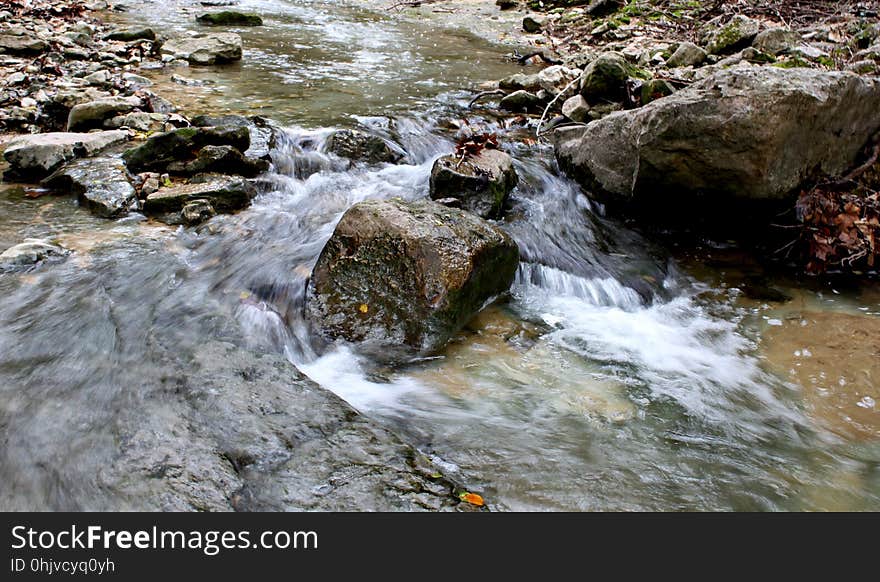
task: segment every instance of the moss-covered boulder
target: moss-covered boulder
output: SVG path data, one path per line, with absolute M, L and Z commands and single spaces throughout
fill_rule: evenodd
M 219 11 L 221 12 L 207 13 L 203 14 L 197 17 L 197 22 L 202 25 L 209 26 L 262 26 L 263 22 L 260 16 L 253 14 L 243 13 L 235 11 Z
M 626 81 L 631 77 L 644 77 L 645 73 L 628 63 L 622 54 L 610 51 L 601 54 L 587 66 L 581 78 L 580 93 L 588 102 L 593 103 L 606 100 L 621 101 L 626 97 Z
M 462 158 L 454 154 L 447 155 L 437 159 L 432 168 L 430 179 L 430 197 L 434 200 L 454 199 L 465 209 L 485 218 L 496 218 L 500 216 L 509 193 L 518 184 L 518 177 L 514 169 L 512 159 L 506 154 L 496 149 L 485 149 L 477 155 Z
M 506 233 L 472 214 L 425 200 L 413 202 L 395 199 L 386 201 L 367 201 L 355 205 L 345 213 L 322 252 L 313 271 L 308 290 L 307 310 L 316 330 L 329 341 L 338 338 L 359 343 L 361 350 L 388 358 L 433 352 L 440 348 L 477 312 L 491 299 L 507 291 L 515 276 L 519 259 L 518 245 Z
M 706 49 L 711 54 L 729 54 L 748 46 L 758 34 L 761 28 L 760 21 L 741 15 L 735 15 L 727 23 L 722 25 L 718 22 L 711 21 L 702 34 Z
M 230 145 L 207 145 L 200 150 L 195 160 L 184 162 L 173 162 L 167 166 L 167 171 L 172 174 L 193 175 L 203 173 L 220 173 L 230 175 L 238 175 L 248 177 L 254 177 L 268 170 L 270 166 L 269 162 L 265 160 L 248 158 L 238 149 Z
M 126 151 L 123 156 L 130 170 L 137 173 L 147 171 L 164 171 L 170 163 L 193 159 L 202 147 L 230 145 L 240 151 L 246 151 L 250 144 L 250 135 L 247 127 L 187 127 L 151 136 L 142 146 Z

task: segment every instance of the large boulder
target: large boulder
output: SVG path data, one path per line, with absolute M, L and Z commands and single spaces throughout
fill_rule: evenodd
M 385 201 L 367 201 L 355 205 L 344 214 L 317 261 L 309 284 L 307 309 L 317 330 L 328 339 L 342 338 L 352 342 L 360 342 L 363 350 L 387 357 L 416 353 L 429 353 L 440 348 L 490 299 L 507 291 L 515 276 L 519 255 L 516 243 L 504 232 L 474 215 L 427 200 L 409 202 L 396 199 Z
M 22 136 L 9 141 L 3 156 L 11 166 L 4 175 L 4 179 L 41 179 L 65 163 L 76 158 L 92 156 L 107 148 L 124 142 L 130 139 L 130 132 L 118 130 L 90 133 L 67 133 L 59 132 Z
M 358 162 L 362 162 L 370 164 L 385 163 L 398 163 L 405 155 L 381 137 L 355 130 L 343 129 L 333 132 L 327 139 L 325 147 L 330 153 Z
M 105 121 L 117 116 L 131 112 L 135 107 L 143 106 L 141 100 L 136 97 L 111 97 L 104 99 L 78 104 L 72 107 L 68 116 L 67 130 L 73 132 L 81 132 L 102 127 Z
M 227 63 L 240 60 L 242 56 L 242 41 L 240 36 L 234 33 L 222 33 L 201 34 L 189 37 L 182 37 L 170 40 L 164 43 L 161 49 L 162 54 L 172 58 L 185 60 L 194 65 L 210 65 Z
M 453 199 L 458 200 L 462 207 L 484 218 L 497 218 L 501 213 L 508 195 L 518 182 L 518 177 L 514 169 L 510 156 L 496 149 L 484 149 L 479 154 L 463 158 L 454 154 L 443 156 L 437 159 L 433 165 L 430 177 L 430 197 L 435 200 Z
M 123 162 L 117 158 L 104 157 L 100 158 L 76 160 L 62 167 L 44 180 L 43 184 L 55 190 L 76 195 L 81 205 L 96 215 L 105 218 L 114 218 L 127 213 L 137 201 L 137 194 L 131 182 L 131 178 Z
M 742 64 L 716 73 L 690 87 L 639 109 L 615 113 L 585 127 L 561 128 L 555 132 L 556 155 L 560 163 L 592 191 L 618 201 L 640 200 L 653 205 L 677 208 L 672 203 L 697 196 L 760 199 L 784 199 L 807 180 L 823 175 L 839 175 L 855 164 L 860 151 L 880 128 L 880 80 L 845 73 Z
M 219 146 L 228 145 L 245 152 L 250 147 L 250 133 L 246 127 L 187 127 L 151 136 L 142 146 L 126 151 L 123 157 L 132 172 L 155 171 L 164 171 L 170 163 L 191 160 L 204 146 Z

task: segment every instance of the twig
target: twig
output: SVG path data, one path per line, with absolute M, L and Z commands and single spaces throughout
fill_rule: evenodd
M 576 83 L 580 81 L 580 77 L 579 76 L 574 79 L 559 93 L 549 102 L 543 112 L 536 129 L 536 136 L 541 138 L 542 134 L 541 129 L 545 119 L 550 109 L 562 96 L 566 94 L 571 87 Z
M 468 105 L 468 109 L 471 109 L 476 102 L 480 99 L 487 96 L 496 95 L 503 95 L 507 93 L 504 90 L 496 89 L 497 90 L 485 91 L 479 93 L 470 101 Z

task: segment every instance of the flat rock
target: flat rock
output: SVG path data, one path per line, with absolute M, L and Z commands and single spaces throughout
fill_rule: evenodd
M 65 165 L 44 180 L 43 184 L 57 191 L 75 194 L 81 205 L 97 216 L 108 218 L 115 218 L 126 214 L 137 201 L 137 194 L 131 183 L 131 177 L 121 159 L 107 157 L 76 160 Z
M 68 118 L 67 131 L 85 131 L 102 127 L 105 121 L 118 115 L 127 113 L 142 105 L 142 101 L 136 97 L 113 97 L 79 104 L 71 108 Z
M 250 133 L 246 127 L 186 127 L 163 133 L 153 135 L 141 146 L 126 151 L 123 156 L 131 171 L 138 173 L 145 171 L 163 171 L 172 162 L 185 162 L 193 158 L 201 148 L 210 145 L 229 145 L 241 151 L 247 151 L 250 145 Z
M 60 132 L 30 135 L 15 138 L 8 143 L 3 156 L 11 167 L 3 177 L 7 179 L 24 179 L 43 178 L 66 162 L 77 158 L 90 157 L 109 147 L 123 143 L 130 139 L 130 132 L 118 130 L 88 133 L 68 133 Z
M 43 40 L 28 34 L 19 35 L 5 34 L 0 34 L 0 53 L 25 56 L 41 54 L 49 49 L 49 45 Z
M 240 175 L 247 177 L 254 177 L 267 171 L 270 166 L 269 162 L 261 159 L 250 159 L 243 155 L 241 151 L 230 145 L 207 145 L 200 150 L 195 160 L 188 162 L 175 162 L 168 165 L 167 170 L 171 173 L 176 174 L 193 175 L 201 173 L 216 173 Z
M 259 15 L 227 10 L 223 11 L 203 14 L 195 18 L 199 24 L 209 26 L 263 26 L 262 18 Z
M 207 200 L 217 212 L 231 212 L 245 208 L 256 194 L 255 187 L 246 180 L 241 178 L 218 178 L 206 182 L 187 184 L 163 188 L 147 197 L 144 203 L 144 213 L 155 215 L 179 212 L 189 203 L 196 200 Z
M 47 240 L 28 238 L 23 242 L 7 249 L 0 254 L 0 272 L 8 272 L 28 269 L 40 263 L 61 260 L 69 254 L 68 250 Z
M 191 37 L 183 37 L 172 39 L 164 43 L 161 49 L 162 54 L 178 59 L 183 59 L 194 65 L 207 65 L 222 64 L 240 60 L 242 56 L 242 41 L 240 35 L 233 33 L 224 32 L 220 33 L 201 34 Z

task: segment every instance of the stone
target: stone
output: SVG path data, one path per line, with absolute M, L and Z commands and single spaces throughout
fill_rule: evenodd
M 160 189 L 160 185 L 159 178 L 155 176 L 148 176 L 144 181 L 140 191 L 140 195 L 145 198 L 151 194 L 155 193 Z
M 143 88 L 152 86 L 153 82 L 145 77 L 132 73 L 124 73 L 121 78 L 132 90 L 136 91 Z
M 536 112 L 542 109 L 544 105 L 541 99 L 532 93 L 524 90 L 518 90 L 505 96 L 500 100 L 499 105 L 503 110 L 519 113 Z
M 495 4 L 502 10 L 509 10 L 517 7 L 518 5 L 517 0 L 496 0 Z
M 559 164 L 595 193 L 611 200 L 675 208 L 677 203 L 700 196 L 706 202 L 728 199 L 770 200 L 786 199 L 806 182 L 820 176 L 839 176 L 853 166 L 866 143 L 880 128 L 880 80 L 848 73 L 743 64 L 716 73 L 668 97 L 638 109 L 616 113 L 585 127 L 561 128 L 554 133 L 556 153 Z
M 802 43 L 801 35 L 789 29 L 781 27 L 776 27 L 765 30 L 758 33 L 751 45 L 758 50 L 771 55 L 777 55 L 787 51 L 793 47 Z
M 530 33 L 536 33 L 540 32 L 543 26 L 543 19 L 531 16 L 527 16 L 523 18 L 522 24 L 522 28 L 525 32 Z
M 199 24 L 209 26 L 262 26 L 263 22 L 260 16 L 254 14 L 250 14 L 233 11 L 220 11 L 222 12 L 207 13 L 200 15 L 196 19 Z
M 346 158 L 356 162 L 363 162 L 368 164 L 389 163 L 397 163 L 403 159 L 404 154 L 380 137 L 356 130 L 342 129 L 333 132 L 327 139 L 325 146 L 326 151 L 338 156 Z
M 111 40 L 129 42 L 139 40 L 156 40 L 156 35 L 153 29 L 146 27 L 136 27 L 131 27 L 114 29 L 103 37 L 107 40 Z
M 463 161 L 459 156 L 452 154 L 438 158 L 433 165 L 430 177 L 430 195 L 431 199 L 455 198 L 461 200 L 463 208 L 485 218 L 496 218 L 500 216 L 509 193 L 518 184 L 518 177 L 514 169 L 512 159 L 506 154 L 496 149 L 483 149 L 478 155 L 466 157 Z
M 131 111 L 142 104 L 141 100 L 135 97 L 112 97 L 101 100 L 78 104 L 71 108 L 68 118 L 67 130 L 78 132 L 102 127 L 105 121 L 111 118 Z
M 68 255 L 70 251 L 48 241 L 41 239 L 28 238 L 21 243 L 13 246 L 0 253 L 0 272 L 8 272 L 28 269 L 40 263 L 59 261 Z
M 243 152 L 246 157 L 254 159 L 260 159 L 271 161 L 270 151 L 276 146 L 277 133 L 279 129 L 277 125 L 269 119 L 259 116 L 246 117 L 234 115 L 211 116 L 207 115 L 199 115 L 192 118 L 192 125 L 200 127 L 244 127 L 248 129 L 250 137 L 250 147 Z
M 124 142 L 130 139 L 129 132 L 116 130 L 91 133 L 69 133 L 59 132 L 31 135 L 15 138 L 8 143 L 3 156 L 10 166 L 3 178 L 7 179 L 22 179 L 43 178 L 66 162 L 78 158 L 92 156 L 107 148 Z
M 188 203 L 182 208 L 181 213 L 182 222 L 188 226 L 194 226 L 202 223 L 217 215 L 216 211 L 209 201 L 205 199 L 196 199 Z
M 586 8 L 587 13 L 595 17 L 603 17 L 614 13 L 624 6 L 626 0 L 591 0 Z
M 101 69 L 82 78 L 87 84 L 95 86 L 104 87 L 111 85 L 111 74 L 109 70 L 105 69 Z
M 132 172 L 153 171 L 163 171 L 170 163 L 189 160 L 203 147 L 211 145 L 229 145 L 241 151 L 249 149 L 250 137 L 247 128 L 241 127 L 185 127 L 151 136 L 145 143 L 122 154 Z
M 169 120 L 169 116 L 164 114 L 140 112 L 133 112 L 121 116 L 117 116 L 105 121 L 104 126 L 106 128 L 112 129 L 125 127 L 140 132 L 159 132 L 163 131 L 165 123 Z
M 207 65 L 222 64 L 240 60 L 242 56 L 242 41 L 240 36 L 234 33 L 223 32 L 223 33 L 200 34 L 190 37 L 182 37 L 170 40 L 163 44 L 161 49 L 162 55 L 167 55 L 175 59 L 183 59 L 194 65 Z
M 28 56 L 40 54 L 45 52 L 49 49 L 49 45 L 43 40 L 29 34 L 16 35 L 10 34 L 0 34 L 0 53 L 23 56 Z
M 382 358 L 432 353 L 439 349 L 478 311 L 490 300 L 507 291 L 515 276 L 519 258 L 518 246 L 508 234 L 474 215 L 427 200 L 412 202 L 392 200 L 358 202 L 345 213 L 321 253 L 312 273 L 307 294 L 307 313 L 319 334 L 330 340 L 341 339 L 359 344 L 359 349 Z
M 146 106 L 149 111 L 155 113 L 170 114 L 174 113 L 178 110 L 175 105 L 166 99 L 148 90 L 146 91 L 140 91 L 144 98 Z
M 44 185 L 54 190 L 76 195 L 81 206 L 87 208 L 91 213 L 104 218 L 115 218 L 126 214 L 137 201 L 136 191 L 131 182 L 131 177 L 121 159 L 106 157 L 72 161 L 56 171 L 43 181 Z
M 207 200 L 217 212 L 232 212 L 247 207 L 256 194 L 255 187 L 246 180 L 241 178 L 230 178 L 218 177 L 205 182 L 172 186 L 162 188 L 158 191 L 149 195 L 144 202 L 144 213 L 151 215 L 158 215 L 179 212 L 188 204 L 196 200 Z
M 541 88 L 540 81 L 537 74 L 528 74 L 518 73 L 499 81 L 499 88 L 506 91 L 511 91 L 524 90 L 534 92 Z
M 641 102 L 643 106 L 653 101 L 673 94 L 675 90 L 669 82 L 661 79 L 652 79 L 642 84 L 640 91 Z
M 186 163 L 174 162 L 167 166 L 167 170 L 173 174 L 195 175 L 201 173 L 216 173 L 240 175 L 247 177 L 254 177 L 267 171 L 270 166 L 268 161 L 250 159 L 244 156 L 241 151 L 230 145 L 207 145 L 200 150 L 195 160 Z
M 610 100 L 614 101 L 623 100 L 626 95 L 626 82 L 634 73 L 633 68 L 620 53 L 612 52 L 605 52 L 587 66 L 581 78 L 580 93 L 590 104 L 602 100 Z
M 577 79 L 583 74 L 581 70 L 560 65 L 552 65 L 541 70 L 537 75 L 537 80 L 538 86 L 546 91 L 551 98 L 555 97 L 566 90 L 566 97 L 571 96 L 577 93 Z
M 588 121 L 589 116 L 590 106 L 584 98 L 580 95 L 576 95 L 564 101 L 562 108 L 562 114 L 572 121 L 581 123 Z
M 693 43 L 689 42 L 681 42 L 672 54 L 666 64 L 669 68 L 685 67 L 689 66 L 696 67 L 702 64 L 706 59 L 708 54 L 705 50 Z
M 761 30 L 761 22 L 742 15 L 734 15 L 726 24 L 716 27 L 711 26 L 704 34 L 704 43 L 708 53 L 717 55 L 733 53 L 749 45 Z

